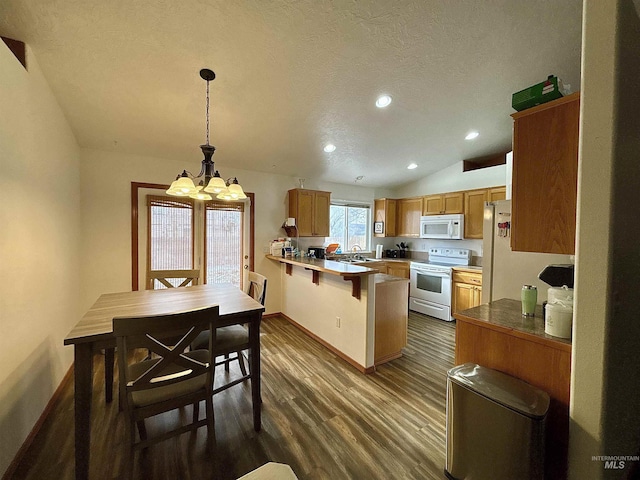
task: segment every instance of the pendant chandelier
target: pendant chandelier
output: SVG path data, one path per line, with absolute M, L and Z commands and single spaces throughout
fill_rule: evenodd
M 215 169 L 212 157 L 215 151 L 215 147 L 209 144 L 209 82 L 215 79 L 215 73 L 208 69 L 201 69 L 200 76 L 207 82 L 206 93 L 206 144 L 200 146 L 204 155 L 200 173 L 196 176 L 185 170 L 179 174 L 166 192 L 168 195 L 188 197 L 200 200 L 213 200 L 213 195 L 220 199 L 230 201 L 241 200 L 247 198 L 236 177 L 229 178 L 226 182 Z M 195 185 L 194 180 L 200 179 L 199 184 Z

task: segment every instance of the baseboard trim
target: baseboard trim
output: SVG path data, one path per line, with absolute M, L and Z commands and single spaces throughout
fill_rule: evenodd
M 9 480 L 15 473 L 26 452 L 33 442 L 53 408 L 60 398 L 64 389 L 73 378 L 74 364 L 72 364 L 55 391 L 29 434 L 18 451 L 7 469 L 2 476 L 2 480 Z
M 263 314 L 262 318 L 263 320 L 266 319 L 274 318 L 282 315 L 280 314 L 282 313 L 276 312 L 278 313 Z
M 369 367 L 364 367 L 348 356 L 309 330 L 304 327 L 294 320 L 283 313 L 276 314 L 281 316 L 304 333 L 322 345 L 336 355 L 348 363 L 362 373 L 367 374 L 375 372 L 375 366 Z

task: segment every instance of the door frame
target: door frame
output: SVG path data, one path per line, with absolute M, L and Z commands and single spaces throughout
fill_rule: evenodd
M 132 291 L 139 291 L 139 229 L 139 189 L 156 189 L 166 191 L 169 187 L 169 185 L 139 182 L 131 182 L 131 257 Z M 248 263 L 250 272 L 254 270 L 254 238 L 255 234 L 254 227 L 255 222 L 254 218 L 255 200 L 255 194 L 250 192 L 244 192 L 250 200 L 249 211 L 250 218 L 249 233 L 249 256 Z

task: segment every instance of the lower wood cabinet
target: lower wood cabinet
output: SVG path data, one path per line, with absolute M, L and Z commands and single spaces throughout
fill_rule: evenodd
M 408 279 L 410 277 L 409 262 L 387 262 L 387 273 L 390 275 Z
M 482 296 L 482 274 L 478 272 L 454 271 L 452 277 L 452 313 L 456 313 L 480 305 Z
M 406 300 L 409 286 L 407 280 L 390 280 L 386 279 L 376 280 L 375 289 L 375 330 L 374 353 L 374 364 L 378 365 L 402 356 L 402 348 L 406 346 L 407 342 L 408 308 Z

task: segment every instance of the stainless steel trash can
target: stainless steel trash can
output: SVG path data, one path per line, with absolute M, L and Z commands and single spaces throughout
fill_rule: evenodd
M 446 458 L 445 475 L 451 479 L 495 480 L 532 479 L 544 479 L 544 433 L 546 416 L 549 406 L 548 394 L 520 380 L 500 372 L 470 363 L 451 368 L 448 373 L 447 381 L 446 434 Z

